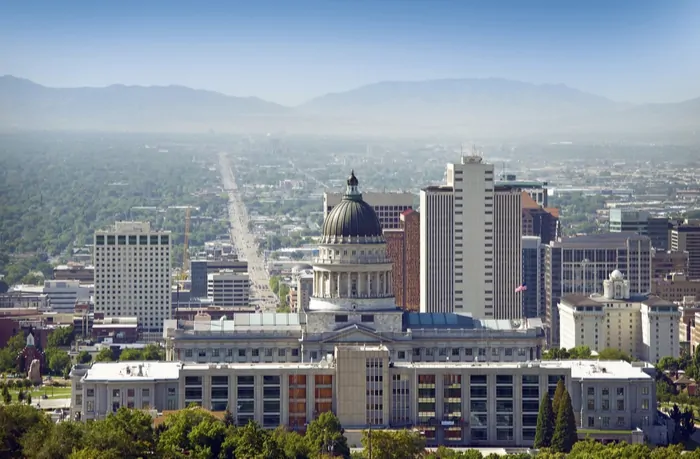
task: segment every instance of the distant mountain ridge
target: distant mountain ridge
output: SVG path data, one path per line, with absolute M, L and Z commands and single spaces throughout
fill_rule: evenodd
M 326 133 L 416 134 L 421 133 L 509 136 L 533 134 L 630 133 L 641 131 L 695 130 L 700 123 L 700 98 L 680 103 L 633 105 L 620 103 L 559 84 L 533 84 L 497 78 L 383 82 L 368 85 L 347 91 L 320 96 L 296 107 L 288 107 L 253 97 L 234 97 L 211 91 L 193 89 L 182 86 L 134 86 L 114 85 L 101 88 L 49 88 L 21 78 L 0 76 L 0 127 L 22 129 L 91 129 L 125 131 L 178 131 L 201 132 L 209 130 L 243 132 L 282 130 L 289 132 Z

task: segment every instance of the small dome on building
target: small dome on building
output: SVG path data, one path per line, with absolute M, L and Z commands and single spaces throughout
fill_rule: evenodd
M 358 181 L 353 171 L 347 181 L 347 190 L 341 202 L 329 213 L 324 222 L 322 232 L 324 239 L 333 238 L 378 237 L 383 237 L 381 224 L 374 210 L 370 205 L 363 201 L 361 193 L 358 190 Z
M 616 269 L 610 274 L 609 279 L 614 281 L 617 280 L 617 281 L 624 280 L 624 276 L 623 275 L 620 271 Z

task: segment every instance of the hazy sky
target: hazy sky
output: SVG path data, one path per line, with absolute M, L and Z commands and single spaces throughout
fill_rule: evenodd
M 639 102 L 677 101 L 700 96 L 700 0 L 541 0 L 371 1 L 243 0 L 239 1 L 77 0 L 0 1 L 0 73 L 24 77 L 49 86 L 102 86 L 116 83 L 150 85 L 177 84 L 242 96 L 253 95 L 284 104 L 295 104 L 324 93 L 341 91 L 377 81 L 472 77 L 500 77 L 537 83 L 560 83 L 620 100 Z

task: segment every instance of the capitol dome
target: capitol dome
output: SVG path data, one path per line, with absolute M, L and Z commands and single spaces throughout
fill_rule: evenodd
M 322 230 L 322 241 L 326 243 L 341 242 L 345 239 L 352 239 L 363 238 L 383 243 L 384 239 L 380 221 L 372 207 L 363 200 L 358 188 L 359 183 L 353 171 L 347 181 L 347 191 L 342 200 L 328 215 L 324 222 Z

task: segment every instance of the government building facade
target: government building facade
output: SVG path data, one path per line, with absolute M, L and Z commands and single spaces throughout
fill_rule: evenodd
M 214 411 L 230 410 L 239 425 L 253 420 L 270 429 L 282 424 L 299 431 L 324 411 L 334 411 L 347 431 L 375 428 L 413 428 L 424 434 L 429 445 L 533 446 L 539 401 L 546 390 L 552 394 L 558 381 L 563 378 L 571 394 L 580 431 L 594 433 L 609 429 L 618 440 L 663 442 L 656 416 L 656 398 L 653 367 L 623 362 L 540 362 L 545 337 L 540 319 L 506 320 L 480 320 L 464 315 L 437 313 L 407 313 L 396 307 L 392 290 L 392 269 L 378 217 L 358 191 L 358 180 L 352 172 L 343 199 L 325 218 L 318 257 L 313 264 L 313 294 L 307 307 L 295 313 L 238 314 L 215 321 L 203 313 L 191 321 L 166 320 L 163 331 L 168 362 L 95 363 L 90 367 L 76 366 L 71 374 L 74 388 L 73 414 L 83 419 L 100 419 L 122 406 L 161 411 L 176 410 L 195 404 Z

